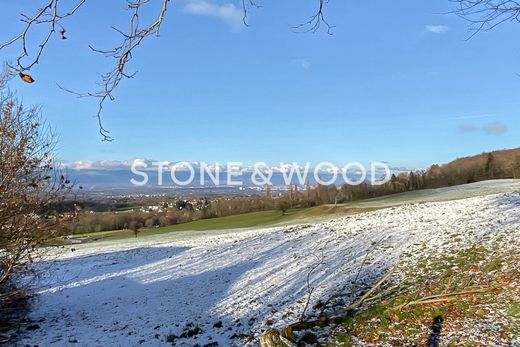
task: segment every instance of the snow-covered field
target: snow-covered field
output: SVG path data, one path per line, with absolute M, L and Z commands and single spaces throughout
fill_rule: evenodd
M 403 204 L 433 202 L 455 200 L 494 194 L 506 193 L 520 190 L 520 179 L 501 179 L 497 180 L 491 180 L 483 181 L 467 184 L 431 189 L 424 189 L 388 195 L 376 198 L 361 200 L 347 203 L 344 205 L 348 207 L 367 208 L 376 208 L 398 206 Z
M 45 272 L 48 285 L 41 288 L 31 316 L 40 328 L 26 333 L 21 342 L 43 346 L 53 345 L 106 346 L 145 346 L 166 345 L 167 334 L 179 346 L 230 346 L 257 345 L 258 337 L 272 325 L 276 327 L 300 319 L 310 287 L 313 291 L 307 314 L 312 314 L 312 303 L 340 292 L 347 293 L 367 253 L 368 258 L 356 287 L 371 283 L 389 269 L 401 254 L 404 261 L 412 262 L 425 253 L 435 253 L 468 245 L 499 240 L 504 247 L 519 247 L 520 237 L 520 193 L 516 192 L 454 201 L 408 205 L 351 216 L 314 224 L 240 231 L 194 237 L 159 236 L 74 246 L 75 252 L 68 247 L 54 260 L 39 265 Z

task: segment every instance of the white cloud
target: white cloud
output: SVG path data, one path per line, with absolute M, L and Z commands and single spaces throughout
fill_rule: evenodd
M 302 58 L 298 59 L 294 59 L 293 62 L 293 63 L 302 68 L 306 70 L 310 69 L 312 64 L 311 63 L 308 59 Z
M 217 18 L 223 21 L 233 29 L 239 29 L 243 27 L 243 13 L 242 9 L 231 3 L 216 4 L 203 0 L 191 0 L 184 6 L 183 11 L 190 14 L 202 16 L 208 16 Z
M 69 161 L 61 161 L 60 166 L 61 168 L 77 170 L 94 170 L 107 169 L 105 170 L 114 169 L 129 169 L 135 160 L 139 163 L 144 163 L 150 166 L 153 160 L 144 159 L 140 158 L 135 159 L 119 161 L 121 160 L 91 160 Z
M 438 34 L 442 34 L 448 32 L 450 29 L 450 27 L 445 25 L 426 25 L 425 28 L 427 31 L 433 33 Z

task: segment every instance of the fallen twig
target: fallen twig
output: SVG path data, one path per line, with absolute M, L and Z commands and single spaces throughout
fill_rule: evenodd
M 378 281 L 359 299 L 350 305 L 330 316 L 326 316 L 312 321 L 300 321 L 286 326 L 280 331 L 273 328 L 260 337 L 260 347 L 268 347 L 283 346 L 292 347 L 293 342 L 286 335 L 292 335 L 293 331 L 299 331 L 313 328 L 317 326 L 326 325 L 330 323 L 341 323 L 368 299 L 384 283 L 388 280 L 399 266 L 399 259 L 394 266 Z
M 399 265 L 399 259 L 394 266 L 375 284 L 359 299 L 355 302 L 345 308 L 342 309 L 336 312 L 336 314 L 340 314 L 351 311 L 361 306 L 365 301 L 367 299 L 384 283 L 388 280 L 395 271 Z
M 453 300 L 453 296 L 460 296 L 474 294 L 483 293 L 488 291 L 493 288 L 483 288 L 458 292 L 446 293 L 428 296 L 394 307 L 393 310 L 399 310 L 408 306 L 424 304 Z

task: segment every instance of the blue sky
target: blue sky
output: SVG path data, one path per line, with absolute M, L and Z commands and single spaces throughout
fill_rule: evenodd
M 64 160 L 120 160 L 140 157 L 174 161 L 178 160 L 216 162 L 236 161 L 276 163 L 280 161 L 317 162 L 326 160 L 341 164 L 354 160 L 365 162 L 373 160 L 388 161 L 395 165 L 421 167 L 484 151 L 519 146 L 520 121 L 517 114 L 520 104 L 520 47 L 516 44 L 520 25 L 506 24 L 488 33 L 481 33 L 468 41 L 467 23 L 453 15 L 441 14 L 451 9 L 449 1 L 369 1 L 351 2 L 331 0 L 326 13 L 329 22 L 335 26 L 332 36 L 323 31 L 313 34 L 294 34 L 289 26 L 303 21 L 313 12 L 316 1 L 263 1 L 264 8 L 251 12 L 249 28 L 242 27 L 239 2 L 208 0 L 178 0 L 173 3 L 159 38 L 152 38 L 136 51 L 130 68 L 140 71 L 134 79 L 124 81 L 115 94 L 116 100 L 107 105 L 103 120 L 116 141 L 103 144 L 97 131 L 95 100 L 78 99 L 59 90 L 55 82 L 79 91 L 93 90 L 98 75 L 109 67 L 109 61 L 90 52 L 88 44 L 105 49 L 118 40 L 110 25 L 124 27 L 126 14 L 123 1 L 91 1 L 66 26 L 68 40 L 55 39 L 40 64 L 30 72 L 37 81 L 30 86 L 16 79 L 11 85 L 27 104 L 40 104 L 47 119 L 60 136 L 59 155 Z M 15 2 L 3 0 L 0 16 L 0 37 L 4 40 L 20 28 L 18 3 L 28 6 L 29 0 Z M 0 51 L 0 61 L 12 58 L 14 50 Z

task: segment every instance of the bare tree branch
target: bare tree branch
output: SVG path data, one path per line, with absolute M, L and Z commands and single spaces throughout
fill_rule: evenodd
M 100 50 L 90 46 L 92 51 L 103 54 L 104 56 L 115 60 L 115 67 L 101 76 L 101 80 L 98 84 L 101 90 L 94 92 L 80 93 L 74 92 L 66 88 L 60 87 L 62 89 L 72 93 L 80 97 L 93 97 L 98 98 L 98 110 L 96 116 L 98 121 L 99 131 L 104 141 L 111 141 L 114 139 L 110 136 L 110 132 L 104 128 L 101 117 L 105 102 L 108 100 L 114 100 L 113 93 L 123 78 L 133 78 L 137 72 L 127 73 L 125 70 L 126 65 L 132 58 L 132 54 L 135 48 L 139 46 L 144 39 L 150 36 L 154 35 L 158 36 L 169 4 L 169 0 L 162 0 L 162 6 L 156 19 L 151 23 L 143 27 L 140 24 L 140 13 L 144 5 L 148 4 L 150 0 L 128 0 L 127 5 L 131 13 L 128 32 L 124 32 L 114 27 L 112 28 L 122 36 L 122 42 L 114 48 L 107 50 Z
M 16 59 L 16 65 L 9 67 L 16 73 L 28 71 L 35 65 L 38 64 L 42 54 L 52 36 L 56 33 L 57 27 L 60 27 L 61 37 L 64 38 L 63 34 L 64 30 L 61 22 L 66 18 L 74 15 L 79 8 L 85 4 L 86 0 L 78 0 L 75 4 L 69 11 L 61 12 L 60 0 L 49 0 L 46 5 L 39 9 L 32 16 L 22 15 L 22 21 L 25 25 L 21 32 L 16 35 L 11 39 L 1 44 L 0 45 L 0 50 L 19 42 L 21 46 L 21 53 Z M 29 48 L 27 43 L 28 37 L 33 31 L 40 27 L 44 27 L 43 32 L 46 33 L 39 43 L 35 53 L 31 55 L 29 52 Z M 27 63 L 22 62 L 28 59 Z
M 243 23 L 245 26 L 249 26 L 248 19 L 248 12 L 249 14 L 251 8 L 253 8 L 258 9 L 262 7 L 261 5 L 257 4 L 258 3 L 254 0 L 242 0 L 243 13 L 243 17 L 242 19 Z
M 94 97 L 98 99 L 98 107 L 96 116 L 103 141 L 113 141 L 110 133 L 104 126 L 102 120 L 103 109 L 106 101 L 114 100 L 114 92 L 124 78 L 133 78 L 137 72 L 130 73 L 126 71 L 127 64 L 132 58 L 134 50 L 140 45 L 143 40 L 154 35 L 158 37 L 170 0 L 164 0 L 126 0 L 127 8 L 130 12 L 127 31 L 112 27 L 115 31 L 121 35 L 121 42 L 112 48 L 104 50 L 89 46 L 93 52 L 99 53 L 110 59 L 114 59 L 114 67 L 102 75 L 98 84 L 99 90 L 83 93 L 79 93 L 68 88 L 59 87 L 63 90 L 71 93 L 79 97 Z M 65 32 L 64 20 L 72 16 L 86 4 L 88 0 L 76 0 L 65 9 L 64 0 L 45 0 L 44 5 L 29 15 L 23 13 L 21 20 L 24 24 L 22 30 L 11 38 L 0 44 L 0 50 L 16 44 L 20 44 L 20 53 L 16 58 L 16 63 L 9 65 L 10 73 L 14 76 L 18 74 L 23 80 L 29 83 L 35 82 L 28 73 L 39 61 L 52 38 L 56 35 L 62 39 L 66 39 Z M 306 22 L 293 27 L 294 31 L 300 33 L 310 32 L 314 33 L 318 31 L 322 25 L 326 26 L 327 33 L 331 34 L 332 27 L 327 21 L 324 14 L 325 5 L 331 0 L 319 0 L 319 5 L 315 14 Z M 159 12 L 153 21 L 144 25 L 140 24 L 140 15 L 145 6 L 160 3 Z M 257 9 L 263 7 L 255 0 L 242 0 L 243 14 L 243 24 L 248 27 L 248 15 L 252 8 Z M 43 35 L 35 46 L 29 44 L 34 36 L 39 35 Z
M 130 11 L 129 26 L 127 32 L 113 27 L 122 37 L 121 43 L 113 48 L 103 51 L 91 47 L 92 51 L 102 54 L 115 60 L 115 65 L 113 69 L 103 74 L 98 84 L 100 89 L 94 92 L 80 93 L 61 87 L 61 89 L 82 97 L 94 97 L 99 99 L 96 117 L 98 121 L 99 131 L 104 141 L 111 141 L 112 139 L 108 130 L 104 126 L 101 118 L 104 105 L 107 100 L 114 100 L 113 93 L 123 78 L 132 78 L 136 73 L 127 73 L 125 69 L 127 63 L 131 60 L 133 51 L 146 38 L 153 35 L 158 35 L 170 0 L 161 0 L 161 6 L 157 17 L 150 23 L 144 26 L 140 24 L 140 13 L 144 6 L 148 4 L 151 0 L 127 0 L 127 7 Z M 58 34 L 61 39 L 65 39 L 65 29 L 62 23 L 64 19 L 73 15 L 85 4 L 87 0 L 78 0 L 73 7 L 66 11 L 62 10 L 62 0 L 49 0 L 46 4 L 30 16 L 22 14 L 22 20 L 25 24 L 22 31 L 0 45 L 1 50 L 16 43 L 20 44 L 20 54 L 16 59 L 16 63 L 9 65 L 11 75 L 20 74 L 22 77 L 24 71 L 29 71 L 38 64 L 45 49 L 53 36 Z M 33 53 L 28 44 L 29 36 L 43 31 L 44 36 Z
M 482 31 L 489 31 L 501 24 L 505 22 L 520 22 L 519 18 L 520 14 L 520 3 L 512 0 L 449 0 L 457 5 L 456 7 L 452 12 L 470 23 L 470 29 L 471 33 L 470 38 Z
M 308 21 L 302 23 L 294 26 L 292 28 L 295 33 L 316 33 L 321 27 L 321 25 L 325 25 L 329 35 L 332 35 L 332 30 L 335 26 L 330 25 L 326 19 L 324 13 L 324 9 L 326 4 L 328 4 L 330 0 L 319 0 L 319 5 L 317 11 L 310 17 Z

